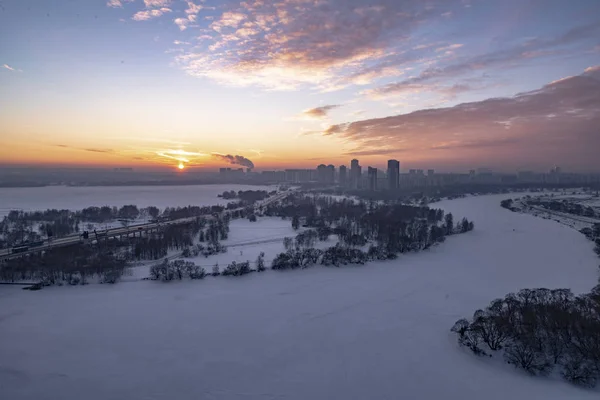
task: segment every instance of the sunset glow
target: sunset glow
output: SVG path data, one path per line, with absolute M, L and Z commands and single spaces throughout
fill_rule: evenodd
M 0 160 L 1 164 L 147 167 L 216 169 L 233 165 L 258 169 L 313 168 L 322 162 L 339 165 L 359 156 L 363 164 L 382 167 L 388 158 L 398 158 L 406 167 L 468 170 L 482 165 L 508 169 L 547 169 L 560 160 L 562 165 L 573 170 L 600 169 L 600 158 L 591 150 L 600 148 L 600 93 L 599 1 L 538 3 L 517 1 L 435 0 L 365 0 L 191 1 L 175 0 L 145 1 L 121 0 L 44 2 L 27 0 L 4 2 L 0 18 L 0 36 L 3 47 L 0 64 Z

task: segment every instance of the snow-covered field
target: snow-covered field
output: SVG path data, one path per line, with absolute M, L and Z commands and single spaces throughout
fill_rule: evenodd
M 257 222 L 251 222 L 246 219 L 233 220 L 230 224 L 230 233 L 228 239 L 220 242 L 228 248 L 226 253 L 205 257 L 201 255 L 187 260 L 193 261 L 198 265 L 202 265 L 209 272 L 216 263 L 223 268 L 233 261 L 240 262 L 249 261 L 254 263 L 260 252 L 264 252 L 267 265 L 280 253 L 285 251 L 283 240 L 286 236 L 293 238 L 299 233 L 307 229 L 301 228 L 296 231 L 292 228 L 290 219 L 283 220 L 275 217 L 259 217 Z M 337 244 L 336 236 L 332 235 L 328 241 L 324 242 L 317 241 L 314 248 L 326 248 Z
M 222 270 L 234 261 L 239 262 L 250 261 L 251 268 L 255 268 L 255 262 L 260 253 L 264 252 L 265 265 L 270 266 L 273 259 L 280 253 L 286 251 L 283 242 L 285 237 L 295 238 L 298 234 L 308 229 L 300 227 L 296 232 L 291 225 L 291 220 L 272 217 L 259 217 L 256 223 L 245 219 L 231 220 L 229 238 L 220 242 L 227 247 L 227 252 L 206 257 L 202 255 L 186 258 L 181 257 L 181 251 L 169 250 L 169 258 L 180 258 L 187 261 L 191 261 L 205 269 L 209 274 L 216 264 Z M 159 261 L 144 261 L 132 269 L 132 275 L 124 279 L 129 280 L 148 278 L 150 267 Z M 336 235 L 332 235 L 326 242 L 317 241 L 313 247 L 323 249 L 336 245 L 338 241 Z
M 597 259 L 586 237 L 562 224 L 502 209 L 498 204 L 507 195 L 491 195 L 435 203 L 458 217 L 465 216 L 475 221 L 475 231 L 456 236 L 426 252 L 401 256 L 398 260 L 337 269 L 317 267 L 302 271 L 270 271 L 243 276 L 167 283 L 147 281 L 125 282 L 113 286 L 57 287 L 31 292 L 8 286 L 0 287 L 0 398 L 5 399 L 298 399 L 545 399 L 598 399 L 599 392 L 578 389 L 562 381 L 531 377 L 504 364 L 485 358 L 477 358 L 459 347 L 449 329 L 458 318 L 468 316 L 494 298 L 525 287 L 568 287 L 577 292 L 587 291 L 598 282 Z
M 27 188 L 0 188 L 0 218 L 7 214 L 12 209 L 31 211 L 51 209 L 61 209 L 78 210 L 90 206 L 115 206 L 119 207 L 129 204 L 134 204 L 141 208 L 153 205 L 159 208 L 194 205 L 201 206 L 221 204 L 225 204 L 229 202 L 216 196 L 228 190 L 275 190 L 276 186 L 232 185 L 219 185 L 158 186 L 142 186 L 82 187 L 54 186 Z
M 600 219 L 595 217 L 589 217 L 551 210 L 546 209 L 540 206 L 530 206 L 525 204 L 527 200 L 524 196 L 522 197 L 515 197 L 516 201 L 514 205 L 523 212 L 542 218 L 552 220 L 578 230 L 592 227 L 595 223 L 600 223 Z M 566 194 L 562 191 L 557 191 L 544 194 L 532 196 L 534 200 L 549 201 L 567 201 L 573 203 L 577 203 L 583 206 L 595 208 L 596 213 L 600 213 L 600 198 L 590 194 L 585 194 L 577 192 Z M 510 198 L 508 195 L 506 198 Z

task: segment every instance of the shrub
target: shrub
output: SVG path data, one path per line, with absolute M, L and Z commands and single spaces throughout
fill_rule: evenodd
M 239 276 L 247 274 L 251 272 L 248 261 L 238 263 L 234 261 L 225 268 L 221 273 L 221 275 L 226 276 Z
M 203 279 L 206 275 L 206 273 L 205 269 L 199 266 L 198 266 L 191 262 L 186 262 L 185 265 L 185 272 L 188 277 L 193 280 L 199 279 Z
M 100 282 L 103 283 L 115 284 L 120 279 L 123 274 L 123 272 L 122 271 L 114 270 L 108 270 L 110 271 L 106 271 L 102 274 Z
M 264 252 L 261 252 L 257 258 L 256 263 L 256 270 L 259 272 L 265 271 L 266 269 L 264 260 L 264 256 L 265 256 Z

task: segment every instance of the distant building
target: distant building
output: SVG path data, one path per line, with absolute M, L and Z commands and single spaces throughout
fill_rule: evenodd
M 321 164 L 317 166 L 317 181 L 321 183 L 325 183 L 326 181 L 327 168 L 326 165 L 322 164 Z
M 435 170 L 433 169 L 428 169 L 427 171 L 427 175 L 430 177 L 434 176 L 435 172 Z
M 330 164 L 326 168 L 326 182 L 329 184 L 334 184 L 335 182 L 335 166 Z
M 316 171 L 309 169 L 285 169 L 285 182 L 296 183 L 310 182 L 316 180 Z
M 343 165 L 339 167 L 339 185 L 343 187 L 346 187 L 347 185 L 347 167 L 344 165 Z
M 235 169 L 229 168 L 220 168 L 219 170 L 219 174 L 221 178 L 226 179 L 232 179 L 243 178 L 244 176 L 244 169 L 242 168 Z
M 539 175 L 533 172 L 534 171 L 529 171 L 523 170 L 525 171 L 519 171 L 517 175 L 517 178 L 520 183 L 533 183 L 539 181 Z
M 332 184 L 335 182 L 335 167 L 332 165 L 328 165 L 320 164 L 317 168 L 317 181 L 321 183 Z
M 373 191 L 377 190 L 377 172 L 378 172 L 377 168 L 368 167 L 368 186 L 369 190 Z
M 362 185 L 362 169 L 357 159 L 353 159 L 352 161 L 351 159 L 350 176 L 350 186 L 352 189 L 356 189 L 361 187 Z
M 399 188 L 400 176 L 399 178 L 400 170 L 400 164 L 398 160 L 388 160 L 387 179 L 388 177 L 388 190 L 395 190 Z

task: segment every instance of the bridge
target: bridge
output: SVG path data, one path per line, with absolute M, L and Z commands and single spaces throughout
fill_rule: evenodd
M 134 237 L 138 234 L 141 235 L 148 232 L 157 231 L 167 226 L 187 224 L 194 221 L 198 218 L 202 218 L 209 220 L 216 218 L 212 215 L 201 215 L 160 222 L 154 222 L 132 225 L 126 227 L 112 228 L 89 233 L 90 237 L 88 241 L 120 237 Z M 47 250 L 58 247 L 65 247 L 86 242 L 82 238 L 81 234 L 75 234 L 50 240 L 45 240 L 42 245 L 27 248 L 25 251 L 16 252 L 12 252 L 12 248 L 0 250 L 0 261 L 4 261 L 24 256 L 28 254 L 41 252 Z M 289 192 L 281 192 L 254 205 L 254 211 L 261 207 L 280 200 L 286 196 Z M 243 207 L 231 210 L 224 210 L 221 214 L 222 216 L 247 208 Z

